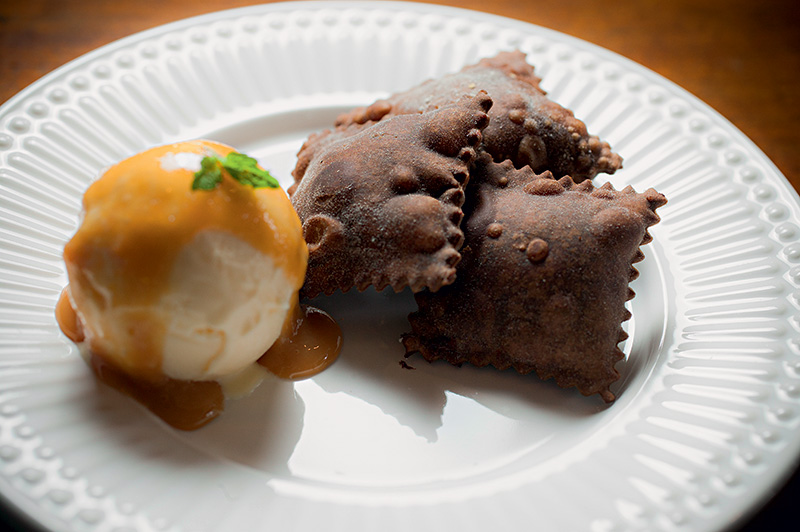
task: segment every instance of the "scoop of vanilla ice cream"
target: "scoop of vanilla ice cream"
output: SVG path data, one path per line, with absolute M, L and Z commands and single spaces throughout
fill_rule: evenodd
M 151 149 L 110 168 L 84 195 L 84 220 L 64 251 L 69 280 L 67 295 L 85 334 L 85 349 L 134 377 L 153 380 L 164 376 L 181 380 L 221 380 L 251 368 L 280 335 L 304 279 L 307 252 L 299 220 L 283 190 L 244 186 L 226 174 L 222 182 L 212 190 L 192 190 L 192 181 L 204 155 L 225 156 L 232 148 L 207 141 L 193 141 Z

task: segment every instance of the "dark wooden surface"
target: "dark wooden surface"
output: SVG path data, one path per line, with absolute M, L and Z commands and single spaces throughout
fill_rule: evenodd
M 435 3 L 477 10 L 518 19 L 566 33 L 617 52 L 657 72 L 690 91 L 726 117 L 758 145 L 796 188 L 800 191 L 800 147 L 794 136 L 800 116 L 800 0 L 628 0 L 601 2 L 590 0 L 543 0 L 441 1 Z M 0 0 L 0 103 L 39 78 L 64 63 L 111 41 L 161 24 L 209 12 L 258 3 L 238 0 L 113 0 Z M 785 523 L 796 521 L 795 504 L 800 504 L 800 481 L 796 474 L 771 502 L 754 516 L 742 517 L 736 531 L 790 530 Z

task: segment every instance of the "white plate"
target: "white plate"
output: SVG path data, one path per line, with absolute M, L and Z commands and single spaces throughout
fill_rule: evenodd
M 800 200 L 776 169 L 749 140 L 696 98 L 641 67 L 590 44 L 528 24 L 473 12 L 414 3 L 279 3 L 217 13 L 157 28 L 103 47 L 55 71 L 8 102 L 0 111 L 0 482 L 1 494 L 34 521 L 55 531 L 461 530 L 465 531 L 546 530 L 720 530 L 759 505 L 793 467 L 800 452 L 800 351 L 798 327 Z M 194 137 L 215 138 L 256 156 L 287 184 L 297 148 L 309 132 L 328 126 L 337 112 L 514 47 L 527 52 L 553 98 L 573 110 L 625 157 L 625 168 L 610 179 L 615 186 L 655 187 L 670 197 L 640 269 L 618 399 L 613 405 L 516 374 L 409 360 L 415 371 L 400 368 L 403 351 L 397 340 L 414 305 L 409 294 L 348 293 L 319 302 L 342 322 L 346 344 L 341 359 L 328 371 L 306 382 L 266 382 L 252 397 L 230 403 L 225 415 L 197 433 L 180 433 L 166 427 L 133 402 L 98 384 L 55 324 L 52 308 L 65 281 L 61 246 L 76 228 L 82 192 L 103 167 L 149 146 Z

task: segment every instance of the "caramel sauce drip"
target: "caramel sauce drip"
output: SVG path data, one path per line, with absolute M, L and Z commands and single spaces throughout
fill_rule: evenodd
M 308 378 L 321 372 L 333 363 L 337 358 L 341 349 L 342 341 L 341 331 L 337 323 L 326 313 L 318 308 L 298 304 L 294 305 L 285 322 L 281 336 L 273 345 L 257 362 L 280 378 L 296 380 Z
M 132 376 L 121 369 L 99 354 L 92 352 L 90 356 L 90 366 L 98 378 L 107 385 L 131 397 L 142 404 L 172 427 L 182 430 L 194 430 L 201 427 L 219 415 L 224 410 L 224 396 L 221 386 L 216 381 L 184 381 L 163 377 L 152 380 Z M 68 289 L 64 288 L 55 307 L 56 318 L 62 332 L 75 343 L 82 343 L 85 339 L 82 325 L 68 297 Z
M 135 399 L 168 424 L 176 429 L 188 431 L 200 428 L 218 416 L 224 409 L 225 398 L 220 384 L 215 381 L 189 381 L 173 379 L 166 377 L 152 382 L 146 379 L 133 377 L 120 369 L 101 356 L 92 353 L 90 363 L 94 372 L 103 383 Z
M 79 344 L 85 340 L 83 328 L 73 307 L 69 299 L 68 289 L 64 288 L 60 295 L 55 308 L 56 319 L 62 332 L 72 341 Z
M 217 381 L 190 381 L 173 379 L 163 376 L 154 379 L 134 376 L 120 368 L 99 353 L 90 352 L 90 364 L 95 374 L 103 383 L 135 399 L 172 427 L 181 430 L 195 430 L 210 422 L 224 410 L 224 392 Z M 342 343 L 341 330 L 335 322 L 325 311 L 299 304 L 294 305 L 284 325 L 282 335 L 258 362 L 280 378 L 289 379 L 304 379 L 317 374 L 332 364 L 338 356 Z M 80 320 L 72 306 L 66 288 L 62 292 L 55 309 L 56 319 L 63 333 L 71 340 L 77 343 L 83 342 L 85 338 Z

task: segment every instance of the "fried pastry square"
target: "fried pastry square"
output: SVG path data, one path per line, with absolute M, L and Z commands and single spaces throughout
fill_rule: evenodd
M 589 180 L 576 185 L 569 176 L 557 180 L 549 173 L 536 176 L 529 168 L 515 169 L 508 161 L 498 164 L 482 156 L 475 167 L 464 222 L 465 242 L 455 282 L 436 293 L 424 292 L 415 295 L 420 309 L 409 317 L 413 332 L 402 338 L 408 355 L 419 351 L 428 361 L 443 359 L 454 364 L 468 362 L 478 366 L 512 367 L 522 374 L 534 371 L 543 379 L 553 378 L 562 387 L 576 387 L 583 395 L 599 394 L 608 403 L 615 398 L 609 386 L 620 377 L 614 365 L 624 357 L 617 344 L 627 337 L 621 325 L 631 317 L 624 303 L 635 295 L 628 284 L 639 275 L 633 264 L 645 258 L 639 247 L 652 239 L 647 228 L 660 220 L 655 210 L 667 200 L 653 189 L 637 194 L 630 186 L 618 192 L 608 184 L 595 188 Z
M 588 134 L 586 125 L 569 110 L 548 99 L 532 66 L 527 63 L 522 52 L 500 52 L 496 57 L 484 59 L 453 74 L 425 82 L 411 89 L 377 101 L 369 106 L 355 109 L 338 117 L 336 125 L 364 124 L 395 115 L 426 112 L 446 105 L 465 95 L 473 95 L 484 89 L 495 103 L 489 113 L 490 123 L 483 133 L 483 147 L 498 163 L 509 158 L 517 168 L 528 165 L 537 173 L 549 170 L 558 178 L 569 174 L 575 182 L 593 178 L 598 172 L 613 173 L 622 166 L 622 157 L 612 152 L 608 144 L 596 136 Z
M 464 189 L 481 137 L 481 130 L 487 126 L 491 99 L 482 92 L 446 108 L 424 114 L 396 116 L 367 127 L 357 125 L 328 132 L 308 141 L 298 158 L 305 161 L 301 174 L 302 180 L 290 189 L 291 199 L 301 219 L 309 253 L 309 263 L 303 294 L 308 297 L 356 288 L 362 290 L 371 285 L 380 290 L 389 285 L 397 292 L 408 286 L 415 292 L 427 288 L 433 292 L 454 280 L 463 234 L 459 227 L 463 215 Z

